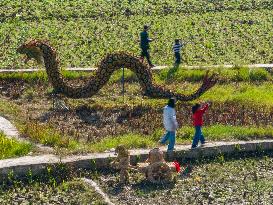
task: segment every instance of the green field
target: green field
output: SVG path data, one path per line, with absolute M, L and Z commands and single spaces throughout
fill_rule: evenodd
M 150 0 L 114 0 L 110 2 L 105 0 L 93 1 L 82 0 L 76 1 L 10 1 L 6 0 L 0 2 L 0 19 L 1 23 L 0 34 L 0 68 L 15 68 L 38 67 L 34 61 L 24 64 L 16 49 L 22 43 L 31 38 L 46 39 L 56 48 L 61 64 L 61 68 L 78 66 L 82 67 L 95 66 L 107 53 L 122 50 L 139 55 L 139 34 L 144 24 L 151 24 L 150 37 L 156 39 L 151 45 L 152 58 L 157 65 L 169 65 L 169 69 L 153 72 L 155 82 L 179 93 L 188 94 L 198 88 L 205 74 L 204 70 L 189 70 L 184 65 L 234 64 L 234 68 L 226 69 L 221 67 L 209 70 L 219 74 L 219 80 L 216 86 L 196 100 L 188 103 L 178 103 L 177 109 L 180 127 L 177 137 L 177 143 L 190 143 L 193 132 L 190 109 L 194 102 L 212 100 L 213 105 L 206 116 L 204 132 L 208 140 L 246 140 L 272 138 L 272 114 L 273 102 L 272 72 L 262 68 L 251 69 L 240 65 L 256 63 L 272 63 L 273 55 L 272 27 L 273 17 L 273 2 L 268 0 L 241 0 L 235 1 L 187 0 L 183 1 L 173 0 L 162 1 Z M 38 142 L 58 149 L 63 148 L 73 152 L 103 151 L 122 143 L 131 148 L 153 147 L 163 133 L 162 120 L 162 109 L 167 99 L 151 99 L 144 96 L 134 73 L 126 69 L 125 74 L 125 86 L 126 92 L 124 98 L 121 93 L 121 72 L 117 71 L 99 93 L 89 99 L 63 99 L 70 109 L 68 113 L 56 112 L 52 109 L 51 85 L 44 71 L 31 74 L 16 73 L 0 75 L 1 98 L 0 111 L 16 125 L 22 136 L 33 142 Z M 171 46 L 176 37 L 188 42 L 182 51 L 183 63 L 178 69 L 172 68 L 173 56 Z M 63 71 L 64 76 L 74 84 L 86 83 L 93 73 L 81 73 Z
M 174 38 L 180 38 L 190 43 L 186 44 L 182 53 L 184 64 L 194 65 L 219 64 L 240 64 L 263 63 L 272 63 L 273 56 L 272 25 L 273 18 L 272 1 L 266 0 L 254 1 L 250 0 L 228 1 L 193 0 L 181 1 L 173 0 L 163 1 L 153 0 L 149 1 L 137 0 L 115 0 L 110 3 L 106 0 L 94 1 L 82 0 L 78 1 L 58 2 L 49 0 L 45 1 L 15 1 L 5 0 L 0 2 L 0 19 L 1 23 L 0 34 L 0 68 L 19 68 L 37 66 L 33 64 L 24 65 L 15 49 L 22 43 L 31 38 L 46 39 L 58 50 L 62 67 L 89 66 L 97 64 L 107 53 L 119 50 L 124 50 L 139 55 L 139 34 L 144 24 L 151 24 L 150 37 L 155 39 L 151 46 L 152 58 L 156 64 L 169 65 L 173 63 L 173 55 L 171 49 Z
M 212 101 L 211 105 L 204 117 L 203 133 L 207 142 L 273 139 L 273 69 L 249 68 L 245 64 L 273 63 L 273 0 L 102 0 L 72 0 L 68 1 L 40 0 L 1 0 L 0 5 L 0 68 L 27 68 L 40 67 L 32 60 L 26 65 L 16 50 L 21 44 L 31 39 L 47 40 L 56 49 L 64 78 L 74 85 L 85 85 L 95 73 L 63 71 L 67 67 L 95 67 L 108 52 L 125 51 L 137 56 L 140 54 L 139 43 L 139 34 L 146 23 L 151 26 L 149 33 L 154 40 L 151 44 L 151 54 L 154 65 L 168 65 L 167 69 L 152 72 L 155 83 L 182 94 L 191 94 L 200 86 L 207 71 L 199 69 L 190 70 L 186 65 L 220 65 L 219 67 L 210 69 L 210 73 L 218 73 L 218 83 L 198 99 L 190 102 L 178 102 L 176 106 L 177 118 L 179 126 L 176 137 L 176 144 L 190 145 L 194 134 L 191 109 L 192 105 L 197 102 Z M 125 69 L 125 94 L 122 95 L 121 70 L 114 72 L 109 81 L 98 93 L 90 98 L 74 99 L 59 95 L 57 101 L 66 105 L 68 110 L 56 109 L 56 96 L 52 95 L 53 88 L 45 72 L 0 74 L 0 115 L 10 120 L 19 131 L 19 136 L 27 141 L 19 141 L 9 138 L 0 131 L 0 160 L 28 155 L 55 154 L 62 160 L 64 156 L 109 151 L 123 143 L 127 149 L 149 148 L 158 147 L 158 141 L 165 132 L 162 121 L 162 108 L 166 105 L 167 99 L 154 99 L 144 96 L 136 75 L 132 71 Z M 123 187 L 118 185 L 119 174 L 110 169 L 91 172 L 60 164 L 49 166 L 37 176 L 30 170 L 23 178 L 18 178 L 9 172 L 8 177 L 0 182 L 0 204 L 105 204 L 101 196 L 91 187 L 78 177 L 92 178 L 111 200 L 115 204 L 273 204 L 272 154 L 259 149 L 254 153 L 247 153 L 248 159 L 240 152 L 228 157 L 220 153 L 212 159 L 200 158 L 194 161 L 180 160 L 183 173 L 174 177 L 174 182 L 156 185 L 148 182 L 143 174 L 130 170 L 130 184 Z M 185 44 L 182 51 L 182 66 L 173 68 L 172 44 L 175 38 L 181 38 Z M 39 143 L 54 148 L 43 150 L 35 145 Z M 222 64 L 233 64 L 233 68 L 225 69 Z

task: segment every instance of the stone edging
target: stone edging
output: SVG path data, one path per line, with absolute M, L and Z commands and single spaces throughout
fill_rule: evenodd
M 69 156 L 62 158 L 55 155 L 28 156 L 12 159 L 0 160 L 0 177 L 7 177 L 10 172 L 13 172 L 13 176 L 25 176 L 31 169 L 33 175 L 37 175 L 43 171 L 48 166 L 61 163 L 77 168 L 88 169 L 108 169 L 111 161 L 115 156 L 113 152 L 106 153 L 95 153 L 86 155 L 78 156 Z M 240 152 L 244 152 L 265 151 L 273 150 L 273 140 L 256 140 L 252 141 L 223 142 L 213 142 L 207 143 L 205 147 L 196 148 L 192 150 L 189 145 L 176 145 L 176 151 L 169 153 L 164 152 L 166 159 L 170 160 L 179 159 L 197 159 L 202 158 L 213 157 L 222 154 L 228 155 Z M 131 158 L 131 164 L 135 164 L 138 162 L 142 162 L 147 159 L 149 151 L 148 149 L 140 149 L 136 150 L 130 150 Z

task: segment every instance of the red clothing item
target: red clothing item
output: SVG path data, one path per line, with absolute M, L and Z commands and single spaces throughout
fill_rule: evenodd
M 193 115 L 193 125 L 196 126 L 202 126 L 203 124 L 203 118 L 202 120 L 203 115 L 208 108 L 209 105 L 207 104 L 197 110 Z

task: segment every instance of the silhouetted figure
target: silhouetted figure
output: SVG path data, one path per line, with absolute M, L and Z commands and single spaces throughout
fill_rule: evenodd
M 148 33 L 149 27 L 146 25 L 144 25 L 144 29 L 140 34 L 140 40 L 141 54 L 141 58 L 143 62 L 145 56 L 147 60 L 150 67 L 154 67 L 154 66 L 151 61 L 150 58 L 149 50 L 150 48 L 149 44 L 152 40 L 153 39 L 149 39 Z

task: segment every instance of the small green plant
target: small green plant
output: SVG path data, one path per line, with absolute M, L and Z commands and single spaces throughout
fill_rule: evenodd
M 219 154 L 216 158 L 219 163 L 223 164 L 225 162 L 225 158 L 223 154 Z
M 37 97 L 37 94 L 33 87 L 31 87 L 27 89 L 24 91 L 23 97 L 29 100 L 29 101 L 33 100 L 33 98 Z
M 141 158 L 140 155 L 137 155 L 136 158 L 136 163 L 140 162 Z
M 63 135 L 58 131 L 48 125 L 38 124 L 40 123 L 34 122 L 27 122 L 21 129 L 22 134 L 26 137 L 32 139 L 33 141 L 38 142 L 45 145 L 56 147 L 74 149 L 78 144 L 75 140 L 71 140 L 68 136 Z
M 239 152 L 243 150 L 242 149 L 240 145 L 241 144 L 236 144 L 234 145 L 235 151 Z
M 265 149 L 264 151 L 262 144 L 258 144 L 257 147 L 257 153 L 259 154 L 264 153 Z
M 32 184 L 34 181 L 32 171 L 29 167 L 29 169 L 27 173 L 27 177 L 28 183 Z
M 265 69 L 259 68 L 261 69 L 251 69 L 250 72 L 249 76 L 251 81 L 268 81 L 266 80 L 270 79 L 270 75 Z
M 11 139 L 7 138 L 4 134 L 0 132 L 0 159 L 22 156 L 27 154 L 32 150 L 33 146 L 32 144 L 25 142 L 19 142 L 13 139 Z
M 97 170 L 96 166 L 97 168 L 96 163 L 96 162 L 93 158 L 92 160 L 91 158 L 90 163 L 91 170 L 96 171 Z

